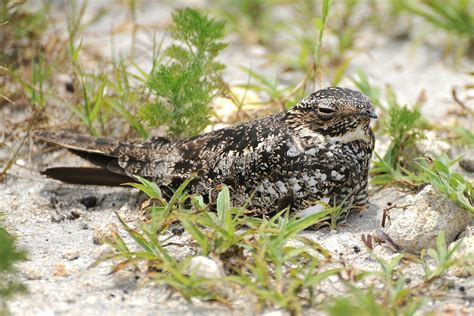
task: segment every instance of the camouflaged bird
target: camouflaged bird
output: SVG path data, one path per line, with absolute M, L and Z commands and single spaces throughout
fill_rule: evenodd
M 66 147 L 76 154 L 90 161 L 100 168 L 50 168 L 43 172 L 48 176 L 68 183 L 85 184 L 116 185 L 129 181 L 136 175 L 150 179 L 160 185 L 176 187 L 191 175 L 196 175 L 189 187 L 191 191 L 208 196 L 220 183 L 230 186 L 234 206 L 249 202 L 248 207 L 258 214 L 269 214 L 289 206 L 299 216 L 304 216 L 316 211 L 314 205 L 321 201 L 334 205 L 342 203 L 346 209 L 365 207 L 368 201 L 367 185 L 369 164 L 374 145 L 374 136 L 370 127 L 370 118 L 377 118 L 369 98 L 359 92 L 339 87 L 323 89 L 311 94 L 291 109 L 256 120 L 183 140 L 172 142 L 165 138 L 153 138 L 146 142 L 122 141 L 71 134 L 66 132 L 42 131 L 35 133 L 39 139 Z

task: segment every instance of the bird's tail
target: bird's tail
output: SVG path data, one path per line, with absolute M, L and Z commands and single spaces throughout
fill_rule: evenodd
M 136 180 L 128 176 L 115 173 L 103 168 L 87 167 L 55 167 L 51 168 L 48 168 L 41 172 L 41 174 L 53 179 L 55 179 L 65 183 L 85 185 L 119 186 L 125 183 L 136 182 Z
M 117 140 L 87 136 L 65 131 L 36 131 L 33 136 L 38 140 L 58 145 L 67 148 L 73 153 L 90 162 L 98 167 L 66 167 L 48 168 L 41 173 L 47 176 L 66 183 L 79 184 L 117 186 L 129 182 L 135 182 L 133 178 L 127 175 L 125 171 L 118 165 L 118 149 L 121 144 Z

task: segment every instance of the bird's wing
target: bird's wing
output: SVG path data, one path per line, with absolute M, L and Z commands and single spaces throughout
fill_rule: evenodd
M 157 138 L 141 143 L 126 141 L 120 141 L 114 151 L 118 158 L 118 166 L 128 175 L 137 175 L 152 179 L 158 183 L 165 184 L 173 183 L 177 184 L 193 175 L 207 178 L 212 177 L 219 181 L 227 176 L 233 167 L 232 163 L 226 165 L 223 161 L 234 161 L 235 157 L 245 156 L 254 151 L 263 151 L 268 147 L 267 140 L 269 135 L 276 132 L 274 125 L 278 123 L 278 115 L 258 120 L 196 136 L 192 138 L 172 143 L 162 138 Z
M 150 154 L 165 156 L 170 142 L 167 138 L 154 138 L 145 142 L 121 141 L 105 138 L 99 138 L 75 133 L 68 131 L 61 130 L 59 131 L 36 131 L 33 136 L 38 140 L 58 145 L 66 148 L 75 154 L 99 167 L 99 168 L 70 167 L 48 168 L 41 173 L 50 177 L 67 183 L 80 184 L 86 184 L 109 185 L 115 186 L 127 182 L 134 181 L 133 176 L 143 174 L 140 172 L 133 173 L 133 168 L 138 169 L 137 166 L 146 164 L 149 160 L 155 158 Z M 118 163 L 126 159 L 129 163 L 129 168 L 125 169 Z
M 80 135 L 62 131 L 54 132 L 42 131 L 34 134 L 39 139 L 65 147 L 74 153 L 107 170 L 112 173 L 130 177 L 137 175 L 152 179 L 161 184 L 178 183 L 194 174 L 201 178 L 212 179 L 212 183 L 223 183 L 248 185 L 247 180 L 257 181 L 261 178 L 268 176 L 268 171 L 278 162 L 272 152 L 285 145 L 284 139 L 286 126 L 280 121 L 283 115 L 279 114 L 228 128 L 218 130 L 174 143 L 164 138 L 154 138 L 144 142 L 128 141 L 118 141 L 109 139 Z M 50 172 L 51 176 L 60 180 L 71 182 L 71 176 L 60 178 L 60 172 Z M 80 183 L 84 183 L 84 177 L 81 177 Z M 61 169 L 62 174 L 66 170 Z
M 269 176 L 282 157 L 275 155 L 275 151 L 284 150 L 287 146 L 288 130 L 282 119 L 282 114 L 278 114 L 232 127 L 219 130 L 179 143 L 177 152 L 181 159 L 174 164 L 173 173 L 185 176 L 195 172 L 197 176 L 205 179 L 210 186 L 224 182 L 235 187 L 241 185 L 249 187 Z

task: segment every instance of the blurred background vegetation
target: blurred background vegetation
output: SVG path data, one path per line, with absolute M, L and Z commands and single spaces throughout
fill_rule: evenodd
M 400 93 L 388 85 L 378 84 L 353 62 L 357 56 L 371 54 L 368 42 L 381 40 L 399 45 L 409 43 L 415 50 L 425 44 L 434 52 L 437 61 L 462 74 L 471 73 L 474 79 L 474 0 L 297 0 L 211 0 L 199 2 L 193 8 L 186 8 L 186 2 L 163 1 L 157 8 L 169 8 L 161 15 L 151 0 L 93 1 L 29 1 L 1 0 L 0 9 L 0 150 L 0 180 L 4 179 L 19 157 L 34 159 L 41 153 L 31 152 L 30 131 L 42 128 L 66 128 L 98 136 L 134 138 L 148 138 L 155 135 L 166 135 L 174 139 L 189 137 L 206 131 L 290 108 L 308 93 L 325 86 L 342 84 L 354 87 L 371 97 L 381 118 L 375 125 L 376 135 L 387 147 L 385 151 L 376 153 L 371 174 L 372 184 L 378 186 L 394 184 L 415 188 L 429 182 L 469 212 L 474 212 L 472 202 L 474 191 L 470 182 L 450 169 L 458 161 L 444 156 L 430 160 L 417 150 L 416 144 L 429 132 L 434 132 L 438 138 L 470 148 L 474 147 L 472 91 L 474 83 L 452 88 L 453 119 L 442 124 L 430 122 L 423 115 L 424 94 L 410 104 L 400 102 Z M 345 311 L 363 310 L 372 307 L 382 314 L 394 314 L 402 307 L 409 314 L 418 307 L 419 301 L 409 301 L 393 281 L 394 267 L 381 276 L 402 298 L 383 294 L 385 304 L 370 306 L 375 289 L 364 292 L 349 292 L 360 300 L 355 308 L 346 298 L 335 301 L 327 308 L 335 315 L 344 315 Z M 15 250 L 12 237 L 0 226 L 0 253 L 8 252 L 9 256 L 0 256 L 0 279 L 5 271 L 14 276 L 13 262 L 25 259 L 25 253 Z M 0 290 L 9 295 L 24 290 L 22 286 L 0 280 Z M 87 44 L 86 38 L 94 37 L 94 32 L 110 34 L 110 43 Z M 297 298 L 283 302 L 284 294 L 272 292 L 281 306 L 298 310 Z M 260 60 L 259 67 L 249 67 L 249 58 Z M 146 17 L 148 8 L 156 15 Z M 445 249 L 441 242 L 438 251 Z
M 443 54 L 442 61 L 458 68 L 463 59 L 474 59 L 474 2 L 470 0 L 437 1 L 433 0 L 392 0 L 388 1 L 358 0 L 329 1 L 313 0 L 294 1 L 288 0 L 258 0 L 254 1 L 210 0 L 200 5 L 194 17 L 201 16 L 201 21 L 174 13 L 173 19 L 158 26 L 143 26 L 137 19 L 138 12 L 143 12 L 149 3 L 134 0 L 110 2 L 124 12 L 125 27 L 131 28 L 128 53 L 112 53 L 111 58 L 91 56 L 90 47 L 84 47 L 82 38 L 92 26 L 110 22 L 110 7 L 105 4 L 92 11 L 87 11 L 88 1 L 66 1 L 59 5 L 43 1 L 24 1 L 2 0 L 0 15 L 0 38 L 3 48 L 0 54 L 1 106 L 29 107 L 31 122 L 37 128 L 59 123 L 51 118 L 60 109 L 73 116 L 66 117 L 69 126 L 84 130 L 94 135 L 131 136 L 149 137 L 151 129 L 159 128 L 176 138 L 194 135 L 202 131 L 211 123 L 219 123 L 219 114 L 212 110 L 218 96 L 224 98 L 239 109 L 254 102 L 250 96 L 258 94 L 256 109 L 263 114 L 291 107 L 309 92 L 323 86 L 340 84 L 342 80 L 354 75 L 352 61 L 355 56 L 369 53 L 363 45 L 367 33 L 394 41 L 435 42 Z M 236 43 L 243 48 L 261 49 L 267 61 L 272 64 L 278 75 L 270 75 L 248 68 L 248 60 L 233 60 L 232 64 L 239 63 L 249 80 L 239 83 L 223 79 L 222 72 L 228 65 L 226 61 Z M 152 44 L 146 48 L 146 55 L 137 36 L 138 31 L 146 31 Z M 117 41 L 111 30 L 111 42 Z M 225 49 L 230 38 L 232 48 Z M 243 114 L 235 116 L 237 120 L 244 118 Z M 179 6 L 169 1 L 168 7 Z M 178 88 L 190 85 L 188 89 Z

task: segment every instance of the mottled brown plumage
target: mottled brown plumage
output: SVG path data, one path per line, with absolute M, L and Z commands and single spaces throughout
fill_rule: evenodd
M 137 175 L 150 179 L 161 185 L 175 187 L 193 174 L 197 175 L 189 188 L 194 192 L 207 195 L 219 184 L 227 184 L 231 189 L 234 204 L 242 204 L 250 200 L 250 207 L 260 214 L 270 213 L 290 205 L 301 215 L 311 213 L 311 206 L 321 200 L 334 204 L 344 203 L 346 208 L 364 206 L 367 202 L 367 182 L 369 163 L 374 145 L 374 137 L 369 125 L 371 118 L 376 118 L 370 100 L 359 92 L 342 88 L 327 88 L 313 93 L 289 110 L 232 127 L 222 129 L 181 141 L 173 142 L 165 138 L 154 138 L 144 142 L 110 140 L 61 132 L 42 131 L 35 134 L 40 139 L 66 147 L 75 153 L 97 165 L 102 171 L 94 176 L 94 169 L 80 170 L 81 176 L 74 178 L 74 168 L 64 169 L 51 168 L 45 171 L 46 175 L 71 183 L 86 183 L 89 174 L 94 185 L 100 183 L 100 177 L 107 177 L 102 184 L 113 185 Z

